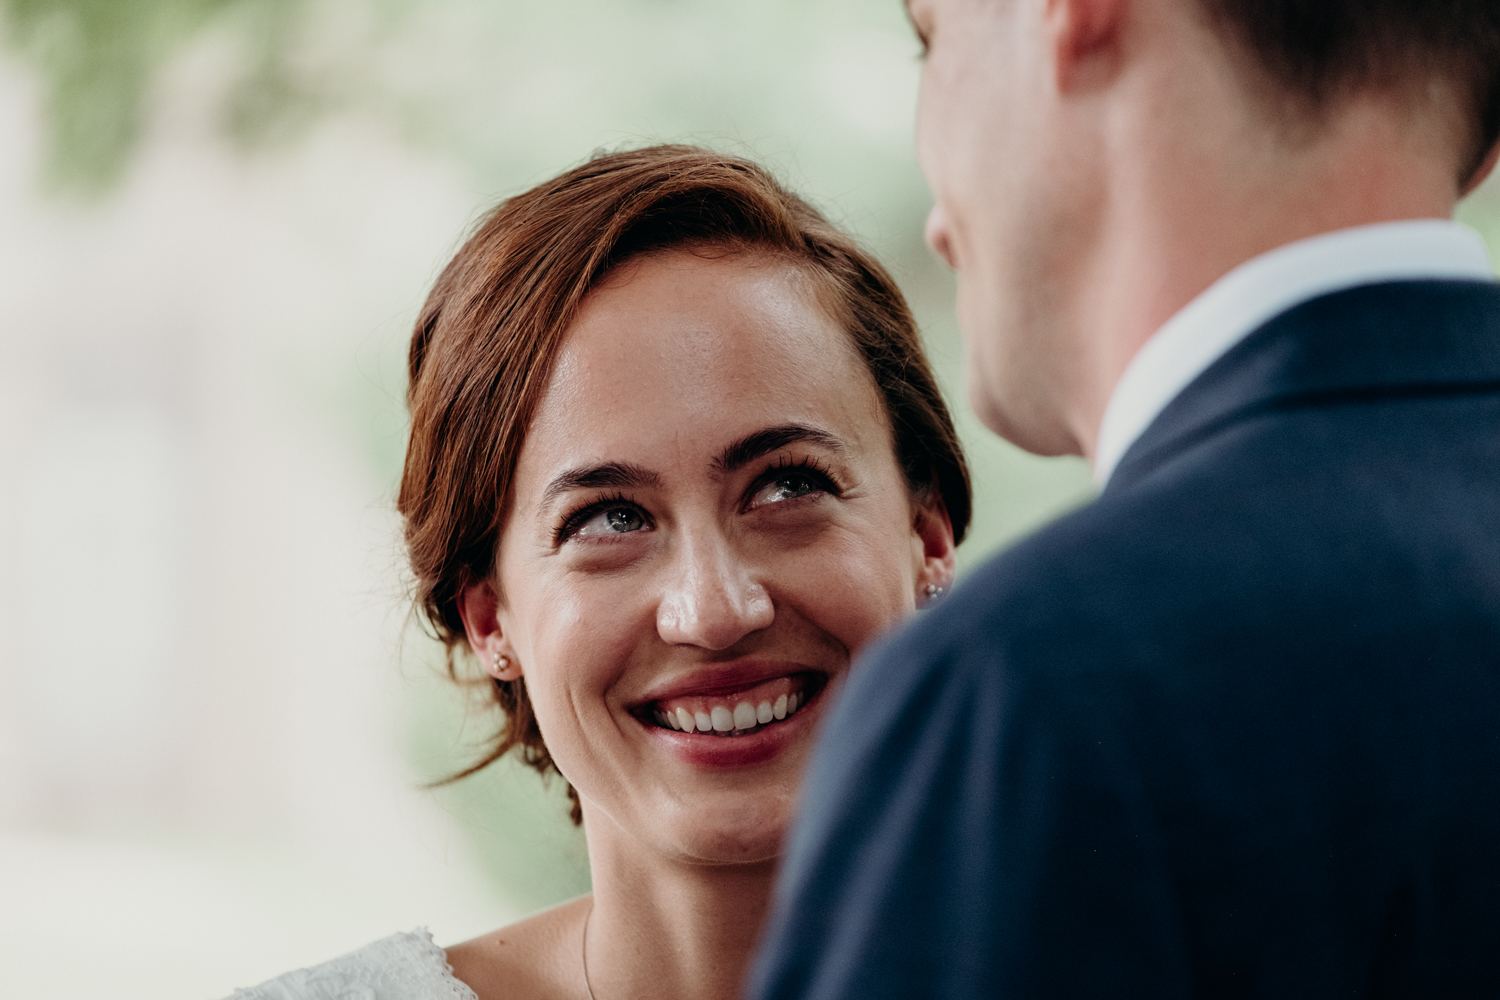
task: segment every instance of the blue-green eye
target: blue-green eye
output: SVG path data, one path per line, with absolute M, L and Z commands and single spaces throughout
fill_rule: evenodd
M 628 508 L 626 509 L 617 509 L 606 512 L 607 523 L 611 529 L 617 532 L 624 532 L 637 530 L 643 526 L 643 521 L 638 512 Z
M 755 503 L 772 503 L 805 496 L 819 489 L 806 474 L 792 474 L 779 477 L 758 491 L 754 498 Z
M 638 531 L 648 526 L 640 511 L 633 507 L 612 507 L 597 512 L 582 522 L 572 533 L 573 537 L 593 538 Z
M 748 506 L 753 508 L 826 494 L 840 495 L 827 474 L 816 468 L 801 465 L 773 471 L 750 496 Z

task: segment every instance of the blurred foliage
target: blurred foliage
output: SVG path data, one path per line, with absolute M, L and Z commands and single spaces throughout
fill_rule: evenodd
M 888 264 L 913 304 L 972 461 L 977 518 L 959 558 L 965 568 L 1092 493 L 1083 463 L 1026 456 L 982 429 L 962 401 L 961 351 L 952 310 L 953 279 L 925 248 L 922 232 L 929 199 L 910 144 L 918 73 L 917 48 L 898 0 L 547 0 L 0 0 L 6 41 L 40 81 L 50 142 L 43 175 L 54 189 L 99 196 L 123 179 L 134 152 L 158 136 L 208 129 L 242 149 L 287 148 L 297 137 L 330 134 L 342 122 L 374 123 L 412 149 L 453 166 L 472 193 L 475 212 L 582 159 L 594 150 L 661 141 L 693 141 L 757 157 L 867 243 Z M 569 824 L 560 781 L 546 785 L 508 759 L 433 795 L 472 833 L 481 862 L 502 893 L 526 909 L 555 902 L 588 888 L 587 862 L 580 833 Z M 381 481 L 393 484 L 404 447 L 402 362 L 411 316 L 393 321 L 327 396 Z M 421 663 L 404 721 L 408 755 L 424 780 L 442 776 L 473 760 L 496 719 Z M 411 314 L 421 301 L 415 278 Z
M 44 176 L 52 187 L 80 194 L 100 196 L 119 179 L 146 128 L 152 86 L 170 60 L 211 27 L 228 23 L 234 46 L 235 77 L 221 96 L 221 122 L 232 139 L 248 146 L 274 137 L 314 100 L 312 94 L 296 82 L 287 61 L 291 41 L 307 3 L 303 0 L 0 0 L 6 42 L 39 74 L 45 91 L 49 140 Z
M 916 49 L 898 0 L 546 0 L 0 0 L 0 29 L 8 46 L 39 80 L 50 142 L 41 174 L 53 189 L 96 197 L 111 190 L 173 103 L 191 105 L 187 128 L 208 127 L 242 150 L 283 146 L 336 119 L 371 119 L 406 144 L 458 168 L 479 211 L 602 148 L 669 140 L 700 142 L 756 156 L 863 239 L 891 267 L 917 313 L 971 460 L 976 492 L 975 523 L 960 555 L 965 568 L 1093 494 L 1082 462 L 1029 457 L 983 430 L 963 402 L 960 344 L 952 309 L 953 281 L 922 244 L 928 197 L 910 147 L 917 72 Z M 507 759 L 433 795 L 472 833 L 482 864 L 502 893 L 526 909 L 585 892 L 589 874 L 582 836 L 569 822 L 562 787 Z M 403 355 L 410 314 L 361 348 L 364 355 L 326 395 L 382 482 L 394 483 L 404 447 Z M 423 663 L 404 720 L 408 755 L 425 781 L 473 761 L 496 721 L 492 711 Z M 1500 187 L 1493 181 L 1459 213 L 1484 233 L 1500 260 Z

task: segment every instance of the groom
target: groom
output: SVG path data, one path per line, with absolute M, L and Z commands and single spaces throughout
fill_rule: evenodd
M 1445 220 L 1494 165 L 1500 126 L 1500 2 L 1465 0 L 910 0 L 910 16 L 926 47 L 917 147 L 935 198 L 928 239 L 957 272 L 973 404 L 989 427 L 1029 451 L 1089 457 L 1103 495 L 977 571 L 946 602 L 861 663 L 824 733 L 750 995 L 760 998 L 1500 997 L 1500 288 L 1477 235 Z

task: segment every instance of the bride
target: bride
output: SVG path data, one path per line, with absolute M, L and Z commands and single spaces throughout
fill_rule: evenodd
M 611 998 L 736 997 L 768 905 L 777 857 L 817 729 L 854 657 L 878 635 L 948 587 L 971 503 L 965 463 L 903 298 L 884 269 L 755 164 L 690 147 L 658 147 L 602 156 L 504 203 L 481 224 L 439 278 L 418 322 L 409 357 L 412 428 L 399 499 L 421 610 L 453 654 L 471 654 L 489 672 L 505 724 L 483 764 L 515 751 L 541 772 L 560 771 L 586 831 L 594 892 L 443 952 L 423 934 L 403 934 L 235 995 L 244 998 L 364 997 Z

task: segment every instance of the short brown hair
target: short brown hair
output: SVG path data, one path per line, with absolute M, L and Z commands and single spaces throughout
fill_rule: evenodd
M 1214 25 L 1246 51 L 1281 91 L 1316 112 L 1337 97 L 1369 86 L 1390 87 L 1425 82 L 1434 75 L 1452 85 L 1466 106 L 1458 111 L 1471 124 L 1459 180 L 1466 187 L 1500 137 L 1500 3 L 1495 0 L 1198 0 Z
M 416 325 L 409 355 L 410 438 L 398 498 L 420 611 L 448 650 L 449 671 L 457 677 L 454 653 L 466 640 L 458 604 L 464 588 L 491 577 L 513 476 L 528 426 L 546 389 L 555 357 L 583 297 L 612 269 L 629 259 L 666 250 L 767 254 L 801 267 L 821 286 L 825 306 L 844 327 L 875 380 L 891 425 L 896 456 L 914 496 L 944 503 L 957 540 L 962 540 L 971 514 L 970 480 L 959 442 L 903 296 L 888 273 L 848 237 L 754 162 L 689 146 L 659 146 L 602 155 L 499 205 L 477 228 L 438 278 Z M 545 775 L 554 770 L 522 680 L 492 683 L 506 722 L 481 760 L 453 777 L 474 773 L 518 746 L 525 761 Z M 570 786 L 575 823 L 580 817 L 576 794 Z

